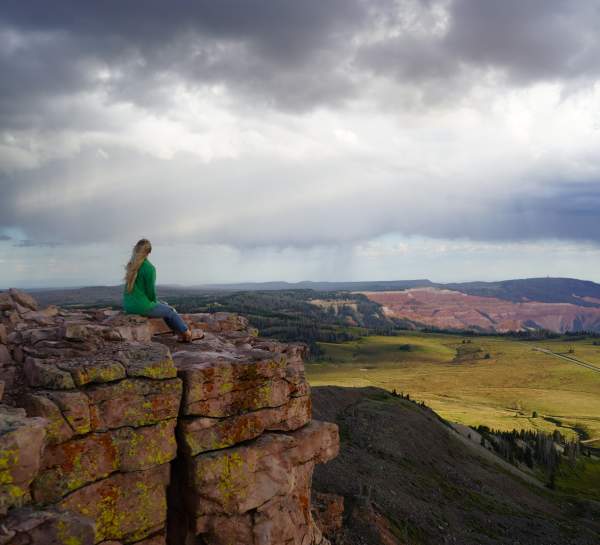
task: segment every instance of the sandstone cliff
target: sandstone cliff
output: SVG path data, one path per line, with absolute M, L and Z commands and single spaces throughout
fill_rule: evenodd
M 227 313 L 186 315 L 196 338 L 191 345 L 177 344 L 161 322 L 105 310 L 68 311 L 53 307 L 40 310 L 31 296 L 13 290 L 0 294 L 0 392 L 4 389 L 4 405 L 0 406 L 0 545 L 184 544 L 189 545 L 313 545 L 329 543 L 313 520 L 310 503 L 313 466 L 337 456 L 339 439 L 336 425 L 311 420 L 310 391 L 304 375 L 303 347 L 261 339 L 244 318 Z

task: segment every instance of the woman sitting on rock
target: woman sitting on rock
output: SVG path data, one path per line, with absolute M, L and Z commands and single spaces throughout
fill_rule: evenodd
M 134 314 L 155 318 L 162 318 L 171 329 L 180 335 L 180 340 L 184 342 L 191 342 L 191 332 L 186 324 L 174 308 L 163 302 L 157 300 L 155 291 L 156 269 L 147 259 L 152 249 L 150 241 L 146 239 L 140 239 L 134 247 L 131 258 L 126 267 L 125 288 L 123 302 L 125 313 Z

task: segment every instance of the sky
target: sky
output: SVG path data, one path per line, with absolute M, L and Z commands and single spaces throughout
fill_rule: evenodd
M 600 34 L 600 3 L 596 0 L 235 0 L 161 1 L 3 0 L 0 23 L 0 288 L 118 284 L 134 243 L 142 236 L 151 239 L 159 283 L 188 285 L 248 281 L 430 279 L 436 281 L 493 280 L 540 276 L 567 276 L 600 281 Z

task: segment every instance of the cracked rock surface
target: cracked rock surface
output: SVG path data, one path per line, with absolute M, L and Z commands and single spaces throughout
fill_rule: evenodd
M 0 293 L 0 393 L 4 400 L 0 413 L 0 545 L 160 545 L 173 544 L 324 545 L 329 543 L 313 520 L 310 503 L 312 474 L 315 464 L 328 461 L 337 455 L 339 440 L 336 425 L 311 420 L 310 390 L 304 375 L 304 347 L 261 339 L 245 318 L 229 313 L 183 315 L 195 338 L 191 344 L 179 344 L 161 320 L 152 320 L 107 309 L 69 310 L 52 307 L 41 309 L 29 294 L 12 290 Z

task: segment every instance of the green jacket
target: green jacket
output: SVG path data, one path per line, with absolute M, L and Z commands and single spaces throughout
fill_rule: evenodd
M 155 267 L 146 259 L 143 262 L 138 271 L 133 290 L 128 294 L 125 286 L 123 301 L 124 311 L 129 314 L 135 314 L 146 315 L 156 306 L 157 302 L 155 289 L 156 273 Z

